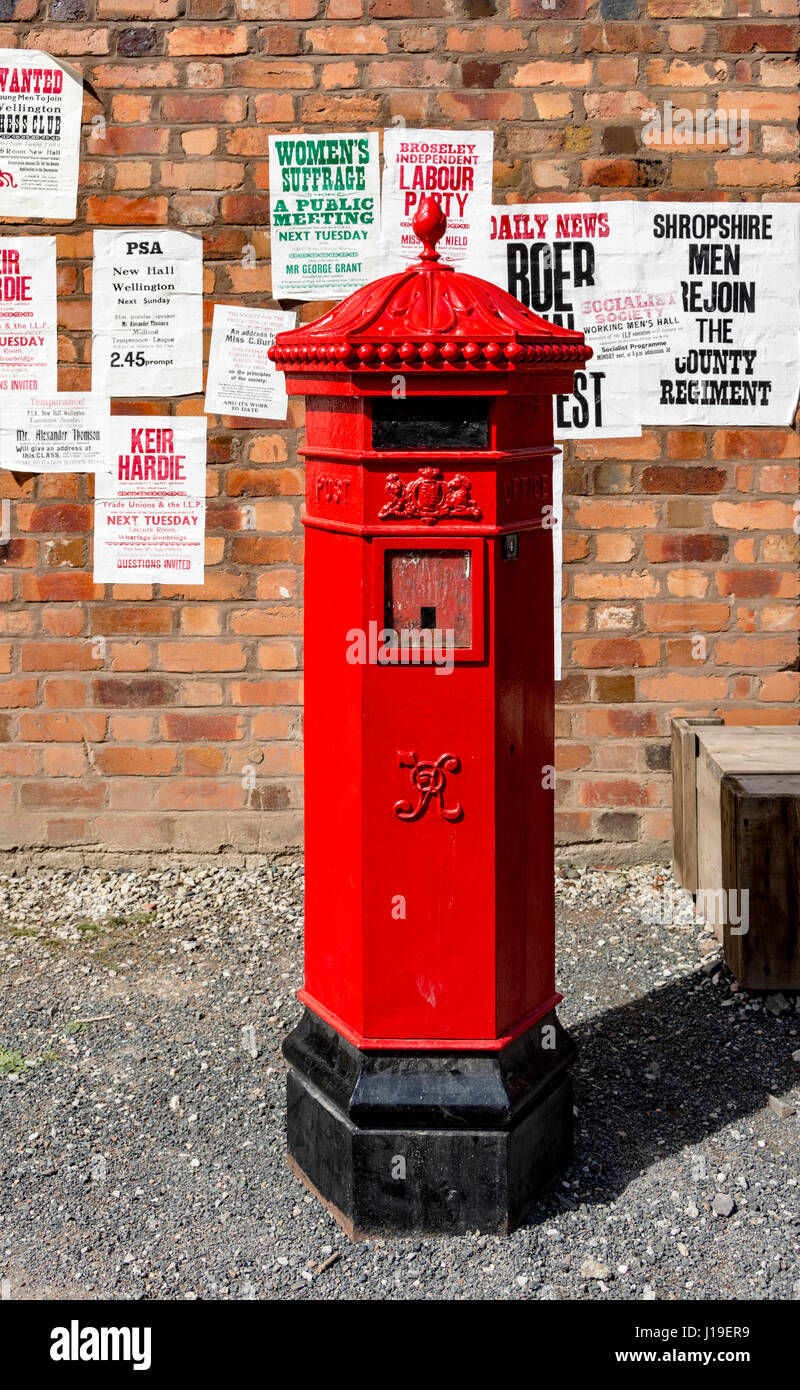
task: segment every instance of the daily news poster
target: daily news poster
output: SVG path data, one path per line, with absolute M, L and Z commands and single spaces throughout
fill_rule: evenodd
M 561 327 L 583 331 L 587 315 L 584 306 L 628 281 L 635 258 L 634 205 L 628 201 L 602 204 L 527 204 L 492 208 L 487 276 L 542 318 Z M 554 430 L 557 439 L 635 437 L 642 433 L 637 390 L 638 371 L 625 362 L 602 362 L 592 359 L 574 375 L 574 393 L 554 397 Z

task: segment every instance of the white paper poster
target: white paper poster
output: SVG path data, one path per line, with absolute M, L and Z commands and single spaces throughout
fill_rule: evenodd
M 484 274 L 539 316 L 559 326 L 580 331 L 584 328 L 583 302 L 602 294 L 605 286 L 615 289 L 628 283 L 635 272 L 634 205 L 628 202 L 595 204 L 531 204 L 492 208 L 490 253 Z M 575 374 L 575 393 L 554 397 L 554 429 L 556 439 L 634 437 L 641 435 L 637 368 L 628 363 L 590 361 Z
M 616 288 L 631 279 L 634 253 L 632 203 L 529 203 L 492 208 L 492 237 L 486 276 L 540 317 L 563 328 L 583 329 L 582 303 L 608 285 Z M 575 392 L 570 396 L 557 396 L 553 403 L 553 424 L 557 439 L 627 439 L 641 434 L 636 368 L 619 364 L 598 364 L 591 359 L 575 376 Z
M 756 425 L 791 425 L 800 385 L 800 251 L 797 204 L 744 203 L 740 204 L 636 204 L 636 222 L 641 284 L 655 266 L 660 283 L 668 282 L 680 290 L 681 306 L 688 318 L 687 339 L 665 357 L 651 363 L 641 375 L 642 418 L 647 424 Z
M 95 582 L 175 582 L 200 585 L 203 581 L 204 563 L 206 445 L 206 418 L 112 416 L 109 433 L 109 471 L 96 476 L 94 574 Z
M 341 299 L 377 276 L 379 249 L 379 149 L 377 132 L 357 134 L 299 135 L 275 135 L 269 136 L 272 297 L 312 300 Z
M 485 278 L 492 193 L 493 161 L 493 131 L 419 130 L 399 127 L 385 130 L 381 242 L 381 271 L 384 275 L 401 270 L 419 258 L 422 248 L 411 225 L 419 204 L 426 195 L 436 196 L 447 219 L 447 229 L 437 248 L 443 261 Z
M 266 355 L 274 343 L 276 334 L 294 328 L 296 321 L 295 313 L 216 304 L 214 310 L 205 402 L 206 413 L 258 418 L 279 422 L 287 419 L 288 401 L 284 375 Z
M 94 252 L 92 308 L 93 353 L 92 391 L 109 397 L 171 396 L 202 391 L 202 239 L 174 229 L 141 229 L 94 231 Z
M 56 392 L 57 383 L 56 238 L 51 236 L 0 237 L 0 411 L 15 393 Z
M 76 213 L 79 148 L 83 91 L 82 78 L 74 69 L 45 53 L 34 50 L 0 49 L 0 216 L 73 220 Z
M 0 401 L 0 467 L 22 472 L 63 473 L 97 472 L 109 469 L 108 444 L 109 402 L 89 393 L 58 393 L 52 396 L 20 397 Z
M 563 456 L 559 450 L 553 458 L 552 488 L 553 494 L 553 579 L 554 583 L 553 596 L 554 636 L 554 680 L 560 680 L 562 675 L 562 583 L 563 561 Z
M 655 363 L 685 342 L 688 320 L 681 306 L 681 295 L 678 287 L 665 287 L 637 288 L 632 281 L 623 288 L 599 293 L 593 292 L 580 303 L 580 310 L 586 342 L 593 348 L 592 368 L 613 375 L 622 369 L 642 381 L 653 374 Z M 659 269 L 652 266 L 653 274 Z

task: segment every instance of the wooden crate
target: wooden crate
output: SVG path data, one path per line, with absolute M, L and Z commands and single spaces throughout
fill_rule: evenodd
M 743 890 L 748 892 L 749 929 L 742 935 L 728 923 L 724 929 L 724 957 L 735 978 L 749 990 L 800 990 L 800 774 L 774 773 L 723 776 L 721 786 L 722 881 L 736 890 L 739 900 Z
M 800 987 L 800 945 L 797 928 L 797 892 L 800 800 L 800 728 L 720 726 L 698 729 L 695 774 L 696 802 L 696 895 L 703 895 L 704 916 L 724 944 L 726 961 L 740 983 L 750 989 L 792 989 Z M 748 929 L 745 933 L 734 919 L 741 916 L 743 891 L 747 892 Z
M 696 766 L 698 746 L 698 731 L 708 726 L 722 726 L 723 720 L 717 716 L 676 718 L 672 720 L 671 744 L 673 842 L 672 866 L 674 878 L 680 886 L 693 893 L 697 892 L 697 833 Z

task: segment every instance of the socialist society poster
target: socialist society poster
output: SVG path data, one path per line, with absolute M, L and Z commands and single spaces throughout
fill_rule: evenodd
M 92 306 L 92 391 L 110 397 L 169 396 L 191 394 L 202 390 L 202 239 L 174 229 L 141 229 L 95 231 Z
M 57 389 L 56 241 L 53 236 L 0 237 L 0 413 L 15 394 L 54 393 Z
M 272 297 L 313 300 L 342 298 L 375 278 L 378 272 L 379 235 L 379 149 L 377 132 L 359 134 L 299 135 L 274 135 L 269 137 Z
M 422 130 L 399 127 L 385 130 L 381 246 L 381 274 L 399 271 L 418 259 L 423 247 L 413 231 L 412 220 L 425 195 L 436 196 L 448 222 L 437 248 L 443 261 L 474 274 L 485 276 L 493 169 L 493 131 L 472 131 Z
M 96 477 L 94 556 L 95 582 L 137 583 L 179 581 L 184 584 L 202 585 L 204 568 L 206 425 L 205 417 L 149 417 L 113 416 L 109 431 L 109 469 Z
M 660 286 L 653 267 L 648 275 L 641 271 L 641 286 L 634 266 L 630 278 L 622 287 L 589 292 L 580 302 L 580 310 L 585 341 L 593 348 L 592 369 L 615 376 L 620 368 L 630 378 L 646 383 L 657 368 L 657 360 L 678 349 L 686 340 L 688 319 L 683 311 L 680 290 L 676 284 Z
M 83 89 L 81 76 L 72 68 L 41 51 L 20 49 L 0 49 L 0 217 L 74 220 L 76 214 L 79 149 Z

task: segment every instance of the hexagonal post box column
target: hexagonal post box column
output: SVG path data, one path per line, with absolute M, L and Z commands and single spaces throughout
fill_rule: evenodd
M 413 224 L 424 248 L 417 264 L 367 286 L 309 325 L 280 335 L 272 352 L 291 393 L 306 396 L 306 952 L 303 1020 L 287 1039 L 289 1161 L 351 1233 L 510 1230 L 571 1153 L 570 1041 L 555 1018 L 553 852 L 553 720 L 552 395 L 571 391 L 573 371 L 590 357 L 581 335 L 544 322 L 495 286 L 442 264 L 434 247 L 446 226 L 439 204 L 429 197 Z

